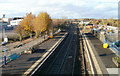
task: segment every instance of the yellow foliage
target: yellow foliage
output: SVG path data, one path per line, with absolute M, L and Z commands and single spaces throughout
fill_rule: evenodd
M 36 37 L 38 37 L 40 33 L 49 29 L 50 29 L 52 21 L 52 20 L 48 14 L 49 13 L 43 12 L 41 12 L 36 18 L 33 14 L 32 16 L 32 13 L 30 13 L 26 14 L 25 18 L 21 21 L 19 27 L 22 27 L 22 30 L 24 30 L 24 33 L 29 34 L 31 34 L 33 30 L 36 34 Z M 22 32 L 18 31 L 16 31 L 20 33 Z
M 52 22 L 50 16 L 45 12 L 41 12 L 33 21 L 33 28 L 36 33 L 37 33 L 38 36 L 39 34 L 39 33 L 47 30 L 50 26 Z
M 28 33 L 30 33 L 32 30 L 32 24 L 34 17 L 32 14 L 33 13 L 29 13 L 25 15 L 27 16 L 21 21 L 20 26 L 24 27 L 24 30 Z

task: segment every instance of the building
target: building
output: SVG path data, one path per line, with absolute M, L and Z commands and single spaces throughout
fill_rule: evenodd
M 83 20 L 78 24 L 89 24 L 90 21 L 84 20 Z
M 16 17 L 14 18 L 10 21 L 10 26 L 14 26 L 12 27 L 19 25 L 19 23 L 24 19 L 20 17 Z
M 107 29 L 110 30 L 118 30 L 120 28 L 112 26 L 107 26 Z
M 8 22 L 4 22 L 0 21 L 0 31 L 1 31 L 3 27 L 3 29 L 7 28 Z
M 13 19 L 11 18 L 0 18 L 0 22 L 3 22 L 1 21 L 6 22 L 11 23 L 9 22 Z

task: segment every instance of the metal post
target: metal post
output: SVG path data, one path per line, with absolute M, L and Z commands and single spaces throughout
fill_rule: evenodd
M 4 56 L 4 65 L 8 64 L 6 62 L 6 56 Z
M 2 19 L 2 42 L 3 40 L 3 17 Z
M 3 18 L 5 18 L 5 14 L 3 14 L 2 21 L 2 42 L 3 40 L 3 36 L 4 26 L 3 21 L 4 23 Z
M 3 18 L 5 18 L 5 14 L 3 14 L 2 21 L 2 43 L 4 39 L 3 40 L 3 35 L 4 31 L 3 33 L 4 29 L 3 21 L 4 23 Z M 4 61 L 4 65 L 6 65 L 6 57 L 5 52 L 7 51 L 4 51 L 4 57 L 3 55 Z M 5 50 L 6 48 L 6 44 L 2 46 L 5 46 Z
M 45 34 L 44 36 L 44 41 L 45 39 Z
M 1 22 L 2 30 L 2 39 L 1 39 L 3 42 L 3 18 L 2 20 L 2 24 Z M 3 54 L 2 56 L 2 62 L 3 62 Z M 2 46 L 2 50 L 3 52 L 3 48 Z M 1 44 L 2 44 L 2 43 L 1 42 Z M 2 63 L 2 64 L 3 64 L 3 63 Z

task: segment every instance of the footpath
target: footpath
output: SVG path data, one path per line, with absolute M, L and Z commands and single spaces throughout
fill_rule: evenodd
M 113 63 L 112 58 L 116 56 L 116 54 L 108 48 L 106 48 L 106 49 L 102 47 L 103 43 L 97 38 L 90 33 L 85 33 L 86 36 L 89 40 L 95 49 L 95 50 L 100 58 L 102 62 L 103 63 L 98 63 L 100 64 L 104 64 L 105 67 L 108 73 L 108 74 L 113 75 L 113 74 L 118 75 L 120 73 L 116 65 Z

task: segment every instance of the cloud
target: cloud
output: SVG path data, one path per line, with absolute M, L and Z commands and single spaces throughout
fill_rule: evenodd
M 63 16 L 65 16 L 69 18 L 104 18 L 102 17 L 108 18 L 112 17 L 117 18 L 118 4 L 118 0 L 0 0 L 1 11 L 0 12 L 0 16 L 1 18 L 2 14 L 6 14 L 7 17 L 22 16 L 23 16 L 27 13 L 29 12 L 33 12 L 34 15 L 35 13 L 35 15 L 42 11 L 48 12 L 52 17 L 53 18 L 59 18 Z M 115 14 L 112 14 L 113 13 Z

